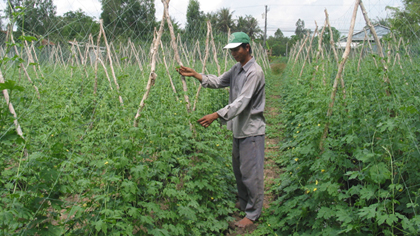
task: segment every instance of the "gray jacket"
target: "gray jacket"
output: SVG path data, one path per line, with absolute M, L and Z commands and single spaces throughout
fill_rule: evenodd
M 252 136 L 265 135 L 265 119 L 263 115 L 265 104 L 265 77 L 261 67 L 256 62 L 254 58 L 253 58 L 243 66 L 239 63 L 235 64 L 230 70 L 218 77 L 214 75 L 202 75 L 202 86 L 210 88 L 219 88 L 230 87 L 229 104 L 223 108 L 217 111 L 222 121 L 227 121 L 227 128 L 232 131 L 235 138 L 243 138 Z

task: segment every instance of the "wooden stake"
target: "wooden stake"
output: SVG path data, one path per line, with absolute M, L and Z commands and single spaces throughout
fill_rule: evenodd
M 100 52 L 100 40 L 102 31 L 100 30 L 98 35 L 96 49 L 95 56 L 96 58 L 94 66 L 95 72 L 94 89 L 94 94 L 98 93 L 97 92 L 98 74 L 97 75 L 98 69 L 98 65 L 97 65 L 99 60 Z M 105 66 L 104 68 L 106 75 L 107 73 L 106 67 Z M 110 86 L 111 88 L 112 91 L 112 86 Z M 92 39 L 93 41 L 93 38 Z
M 303 71 L 305 67 L 306 62 L 309 61 L 310 51 L 311 53 L 313 39 L 314 39 L 316 34 L 318 31 L 318 26 L 315 20 L 316 27 L 315 31 L 311 39 L 307 50 L 308 50 L 308 52 L 305 59 L 304 60 L 298 80 L 300 79 L 303 73 Z
M 175 59 L 177 63 L 181 66 L 183 66 L 182 62 L 179 55 L 176 42 L 176 39 L 173 27 L 171 20 L 169 16 L 168 7 L 169 9 L 169 1 L 171 0 L 162 0 L 164 7 L 166 10 L 166 18 L 168 25 L 171 37 L 171 44 L 173 48 L 174 52 Z M 190 103 L 189 99 L 188 94 L 187 95 L 188 89 L 187 84 L 184 76 L 181 76 L 182 84 L 183 84 L 184 98 L 186 103 L 187 111 L 190 112 Z
M 138 119 L 140 116 L 141 112 L 145 105 L 145 100 L 148 98 L 151 88 L 154 84 L 157 76 L 155 72 L 156 62 L 156 58 L 159 44 L 161 43 L 161 36 L 163 32 L 164 23 L 168 13 L 167 12 L 167 7 L 164 7 L 164 12 L 160 26 L 159 31 L 156 36 L 153 43 L 153 47 L 151 50 L 152 53 L 151 58 L 151 70 L 146 88 L 146 91 L 141 101 L 136 115 L 134 119 L 134 127 L 138 127 Z
M 116 85 L 119 98 L 119 100 L 122 107 L 123 105 L 123 100 L 120 94 L 120 88 L 116 78 L 114 70 L 112 61 L 111 52 L 110 48 L 108 44 L 105 32 L 103 28 L 103 21 L 101 18 L 100 23 L 100 29 L 102 32 L 103 36 L 107 49 L 107 53 L 109 60 L 110 65 L 113 78 Z
M 22 64 L 24 63 L 20 63 L 20 65 L 24 72 L 27 78 L 30 83 L 34 88 L 36 91 L 38 99 L 40 99 L 40 94 L 38 88 L 33 82 L 30 77 L 24 65 Z M 19 53 L 16 46 L 15 42 L 13 38 L 13 34 L 10 34 L 10 38 L 13 45 L 13 47 L 17 56 L 19 56 Z
M 171 86 L 177 100 L 178 102 L 179 100 L 179 98 L 178 98 L 176 89 L 173 83 L 172 77 L 171 77 L 168 66 L 166 60 L 165 55 L 164 51 L 165 52 L 162 42 L 160 40 L 160 43 L 162 51 L 163 56 L 163 60 L 166 70 L 167 73 L 170 81 Z
M 6 101 L 7 104 L 10 112 L 13 116 L 14 118 L 14 122 L 17 134 L 24 139 L 23 133 L 19 123 L 18 122 L 17 115 L 15 111 L 12 103 L 11 103 L 7 89 L 3 89 L 2 92 Z M 0 83 L 5 83 L 4 77 L 3 76 L 1 70 L 0 71 Z
M 329 108 L 327 112 L 327 119 L 329 119 L 333 113 L 333 109 L 337 90 L 338 80 L 342 77 L 342 73 L 349 54 L 351 49 L 352 37 L 354 30 L 355 23 L 357 14 L 357 10 L 360 2 L 360 0 L 356 0 L 356 2 L 354 8 L 353 14 L 349 31 L 345 51 L 342 57 L 341 63 L 339 65 L 337 74 L 334 81 L 333 88 L 331 95 L 331 101 L 329 105 Z M 325 126 L 324 130 L 319 147 L 322 152 L 324 151 L 324 147 L 323 146 L 324 142 L 328 135 L 329 127 L 330 122 L 328 121 Z

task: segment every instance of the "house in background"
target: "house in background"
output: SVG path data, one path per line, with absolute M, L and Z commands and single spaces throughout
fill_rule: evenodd
M 375 40 L 371 31 L 369 27 L 365 25 L 364 29 L 354 34 L 353 33 L 352 40 L 351 49 L 353 49 L 357 48 L 363 44 L 364 40 L 368 41 L 371 43 L 373 52 L 377 51 Z M 378 24 L 373 26 L 380 41 L 384 36 L 385 36 L 389 34 L 391 31 L 388 27 Z M 348 37 L 342 37 L 337 44 L 337 48 L 340 49 L 344 50 L 346 46 L 347 40 Z

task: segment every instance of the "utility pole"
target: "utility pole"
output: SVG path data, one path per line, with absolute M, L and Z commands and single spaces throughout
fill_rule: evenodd
M 264 13 L 265 19 L 265 23 L 264 36 L 263 47 L 266 48 L 266 44 L 267 32 L 267 17 L 268 7 L 269 6 L 265 5 L 265 15 Z

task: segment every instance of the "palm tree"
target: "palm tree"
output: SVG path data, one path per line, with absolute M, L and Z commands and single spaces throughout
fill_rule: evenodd
M 217 18 L 216 29 L 222 32 L 228 33 L 228 28 L 233 28 L 234 26 L 234 21 L 232 18 L 233 13 L 234 11 L 231 12 L 229 8 L 222 8 L 215 14 L 217 14 Z
M 253 17 L 250 15 L 246 15 L 245 17 L 239 16 L 237 23 L 236 31 L 241 31 L 247 33 L 251 39 L 255 39 L 258 35 L 262 33 L 262 30 L 259 28 L 257 19 Z

